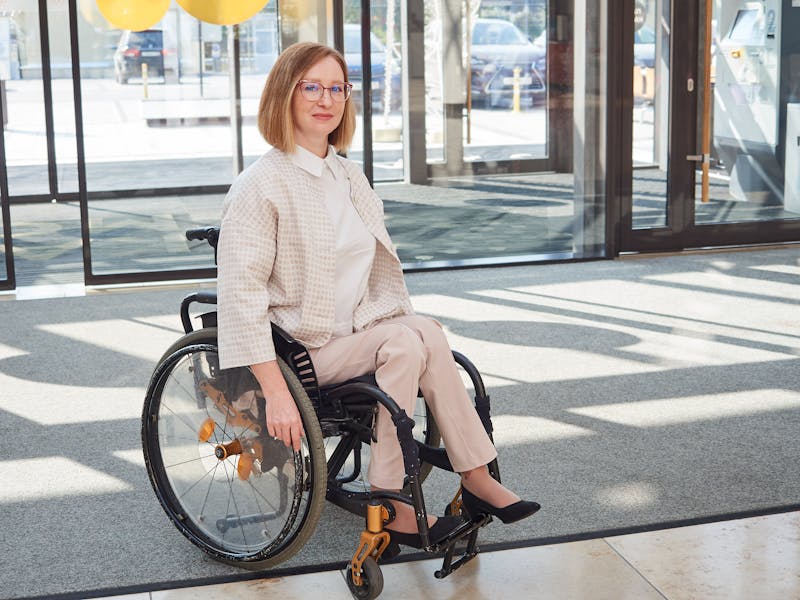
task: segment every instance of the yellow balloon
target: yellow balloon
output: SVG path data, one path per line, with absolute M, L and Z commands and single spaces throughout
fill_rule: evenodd
M 267 4 L 269 0 L 177 0 L 178 4 L 191 15 L 200 20 L 209 23 L 221 25 L 237 24 L 247 20 L 254 16 Z
M 150 28 L 163 18 L 169 8 L 170 0 L 97 0 L 98 8 L 108 22 L 120 29 L 126 29 L 134 31 L 140 31 Z
M 106 27 L 106 20 L 104 19 L 99 11 L 95 0 L 79 0 L 79 5 L 81 14 L 86 22 L 92 26 L 101 27 Z

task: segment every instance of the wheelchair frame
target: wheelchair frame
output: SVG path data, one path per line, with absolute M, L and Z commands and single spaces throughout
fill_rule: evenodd
M 272 333 L 277 355 L 287 364 L 310 401 L 323 438 L 338 436 L 340 440 L 327 461 L 325 499 L 365 519 L 366 526 L 348 567 L 348 584 L 355 597 L 365 599 L 378 597 L 382 589 L 382 577 L 378 563 L 388 546 L 389 536 L 383 527 L 394 519 L 394 510 L 389 499 L 413 505 L 424 552 L 444 554 L 442 567 L 434 573 L 437 578 L 445 577 L 476 556 L 479 550 L 477 543 L 478 530 L 493 520 L 490 515 L 473 515 L 442 540 L 431 543 L 422 484 L 422 463 L 453 472 L 445 448 L 430 446 L 413 438 L 414 420 L 377 386 L 371 374 L 330 386 L 320 387 L 307 348 L 273 323 Z M 407 494 L 381 490 L 360 492 L 346 489 L 345 485 L 361 475 L 361 445 L 372 440 L 372 422 L 378 405 L 385 406 L 395 424 L 404 462 Z M 150 453 L 160 449 L 160 444 L 152 439 L 152 394 L 160 394 L 156 375 L 172 368 L 180 349 L 169 356 L 169 352 L 159 362 L 148 390 L 142 422 L 142 440 L 151 483 L 163 507 L 176 526 L 192 541 L 213 557 L 246 568 L 260 568 L 264 560 L 253 563 L 231 561 L 218 556 L 204 544 L 198 544 L 175 515 L 163 486 L 167 486 L 163 463 L 151 460 Z M 180 345 L 181 341 L 208 331 L 209 336 L 200 347 L 215 351 L 216 310 L 200 314 L 203 329 L 194 331 L 190 309 L 194 304 L 215 305 L 217 298 L 213 292 L 195 292 L 185 297 L 181 303 L 180 316 L 185 334 L 173 347 Z M 490 439 L 492 435 L 489 398 L 478 370 L 464 355 L 454 351 L 454 359 L 471 379 L 475 393 L 475 408 Z M 187 239 L 205 239 L 216 251 L 219 229 L 210 227 L 187 231 Z M 445 510 L 446 514 L 461 514 L 460 487 Z M 337 477 L 351 455 L 353 459 L 353 472 L 347 477 Z M 221 461 L 231 446 L 235 446 L 234 442 L 217 446 L 216 457 Z M 490 474 L 500 481 L 499 468 L 496 459 L 489 465 Z M 465 541 L 467 547 L 455 557 L 457 545 Z

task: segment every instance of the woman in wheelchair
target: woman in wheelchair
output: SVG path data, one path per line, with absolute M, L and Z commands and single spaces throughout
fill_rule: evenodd
M 491 514 L 508 524 L 533 514 L 540 505 L 521 499 L 492 476 L 487 468 L 497 453 L 468 395 L 441 326 L 435 320 L 414 314 L 399 260 L 384 224 L 382 204 L 358 166 L 338 154 L 348 149 L 355 130 L 355 114 L 345 60 L 337 51 L 319 44 L 301 42 L 283 51 L 269 74 L 259 103 L 258 122 L 260 133 L 273 148 L 244 171 L 233 184 L 225 200 L 218 247 L 218 340 L 220 368 L 250 367 L 265 397 L 267 433 L 297 451 L 304 436 L 302 418 L 279 368 L 271 332 L 272 321 L 307 347 L 321 387 L 372 373 L 379 387 L 410 415 L 421 391 L 437 422 L 454 471 L 461 475 L 463 505 L 469 515 Z M 394 421 L 382 405 L 375 420 L 368 477 L 372 490 L 400 490 L 404 484 L 404 459 Z M 393 543 L 422 548 L 414 507 L 394 500 L 395 517 L 387 527 Z M 458 516 L 428 519 L 430 544 L 444 538 L 463 521 Z

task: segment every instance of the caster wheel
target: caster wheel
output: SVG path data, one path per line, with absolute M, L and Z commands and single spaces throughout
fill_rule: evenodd
M 359 586 L 356 586 L 352 578 L 352 567 L 348 566 L 346 575 L 348 587 L 356 600 L 373 600 L 379 596 L 383 588 L 383 577 L 380 568 L 375 560 L 371 556 L 364 559 L 362 566 L 361 578 L 363 583 Z

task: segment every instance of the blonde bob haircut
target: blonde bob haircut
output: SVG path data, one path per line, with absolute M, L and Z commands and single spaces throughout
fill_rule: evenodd
M 295 150 L 294 125 L 292 110 L 292 102 L 297 84 L 312 66 L 326 57 L 333 57 L 341 66 L 346 83 L 348 79 L 348 70 L 343 56 L 334 49 L 318 43 L 306 42 L 291 45 L 280 54 L 269 74 L 262 92 L 258 113 L 258 127 L 261 134 L 270 145 L 290 154 Z M 342 120 L 335 130 L 329 134 L 328 141 L 338 152 L 345 152 L 350 146 L 355 130 L 355 109 L 352 101 L 348 100 L 345 104 Z

